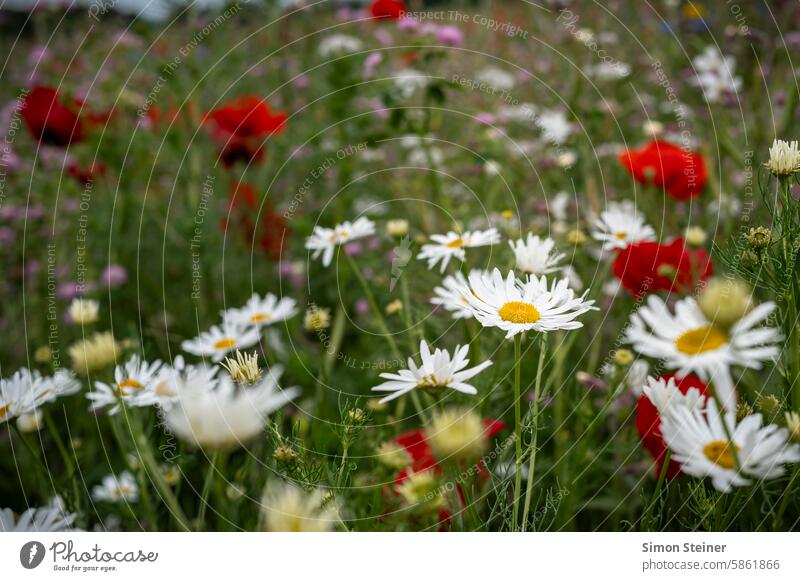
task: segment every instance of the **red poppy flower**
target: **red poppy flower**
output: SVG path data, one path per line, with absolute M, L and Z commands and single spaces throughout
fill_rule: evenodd
M 411 474 L 427 470 L 432 470 L 438 474 L 442 472 L 440 465 L 434 456 L 423 430 L 413 430 L 402 434 L 392 441 L 403 447 L 408 453 L 412 460 L 408 468 L 399 472 L 395 478 L 392 493 L 396 494 L 396 487 L 407 479 Z M 485 419 L 483 422 L 485 435 L 487 439 L 493 438 L 505 428 L 505 423 L 498 420 Z M 477 473 L 484 482 L 489 477 L 482 459 L 477 463 Z M 440 525 L 446 523 L 452 515 L 447 509 L 441 509 L 439 516 Z M 456 489 L 462 503 L 465 503 L 460 484 L 456 484 Z
M 653 241 L 644 241 L 630 245 L 619 252 L 612 265 L 613 273 L 627 290 L 637 298 L 650 292 L 663 291 L 686 293 L 692 292 L 698 283 L 706 280 L 712 275 L 713 265 L 709 256 L 703 249 L 689 249 L 682 238 L 678 238 L 668 244 L 663 244 Z
M 261 219 L 257 226 L 251 217 L 258 214 L 259 203 L 255 187 L 244 182 L 239 182 L 231 185 L 228 206 L 228 215 L 221 220 L 220 226 L 225 232 L 229 225 L 229 217 L 238 215 L 238 221 L 244 241 L 249 245 L 259 235 L 258 244 L 267 256 L 273 260 L 280 259 L 284 245 L 290 234 L 290 230 L 283 215 L 275 211 L 266 204 L 262 210 Z
M 259 97 L 246 94 L 207 114 L 203 122 L 212 125 L 212 135 L 222 146 L 221 158 L 224 164 L 229 167 L 238 161 L 251 162 L 263 159 L 264 140 L 283 131 L 288 116 L 283 112 L 272 113 L 268 105 Z
M 703 190 L 707 177 L 704 159 L 699 153 L 689 151 L 668 142 L 658 140 L 654 140 L 638 150 L 629 150 L 619 155 L 619 161 L 637 182 L 647 185 L 651 184 L 663 189 L 672 197 L 678 200 L 687 200 L 697 195 Z
M 86 185 L 94 181 L 98 177 L 106 175 L 106 166 L 100 162 L 94 162 L 88 166 L 82 166 L 74 162 L 67 165 L 67 171 L 69 175 L 77 180 L 81 185 Z
M 656 462 L 656 473 L 660 474 L 666 457 L 667 447 L 663 439 L 660 428 L 660 417 L 657 409 L 646 395 L 641 395 L 637 403 L 636 418 L 636 427 L 639 433 L 643 446 L 650 454 Z M 702 395 L 706 395 L 708 390 L 706 384 L 694 375 L 688 375 L 682 379 L 678 379 L 673 372 L 661 376 L 665 381 L 675 377 L 675 384 L 682 393 L 686 394 L 690 388 L 697 388 Z M 680 465 L 672 459 L 667 467 L 666 478 L 673 478 L 681 474 Z
M 379 19 L 392 19 L 396 20 L 402 17 L 406 11 L 406 7 L 405 3 L 399 0 L 374 0 L 370 8 L 372 16 Z
M 22 104 L 21 115 L 33 137 L 44 144 L 60 146 L 65 146 L 84 138 L 84 125 L 77 112 L 80 108 L 80 103 L 64 103 L 55 88 L 43 86 L 36 86 L 25 97 Z

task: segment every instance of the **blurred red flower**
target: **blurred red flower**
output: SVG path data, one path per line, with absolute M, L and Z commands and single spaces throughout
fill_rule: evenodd
M 407 10 L 404 2 L 400 0 L 374 0 L 370 9 L 371 13 L 374 18 L 385 19 L 398 19 L 402 17 Z
M 259 223 L 254 222 L 253 216 L 259 216 L 259 205 L 257 191 L 253 185 L 243 182 L 239 182 L 231 185 L 227 217 L 223 218 L 220 225 L 223 231 L 227 231 L 230 217 L 237 217 L 244 241 L 252 245 L 257 236 L 258 245 L 271 260 L 279 260 L 286 242 L 289 238 L 291 232 L 284 217 L 266 204 L 261 210 Z
M 663 439 L 660 428 L 660 417 L 657 409 L 647 396 L 643 394 L 638 398 L 636 414 L 636 427 L 639 433 L 643 446 L 650 454 L 656 462 L 656 474 L 660 474 L 666 457 L 667 447 Z M 697 388 L 702 395 L 707 395 L 708 389 L 705 383 L 694 375 L 688 375 L 681 380 L 673 373 L 669 373 L 660 377 L 666 380 L 674 377 L 677 388 L 684 394 L 691 388 Z M 672 459 L 667 467 L 666 478 L 673 478 L 681 474 L 680 465 Z
M 55 88 L 44 86 L 35 86 L 25 97 L 22 103 L 21 115 L 33 137 L 47 145 L 65 146 L 81 140 L 85 135 L 85 125 L 78 113 L 82 104 L 80 101 L 64 102 Z
M 212 135 L 222 146 L 221 157 L 224 165 L 229 167 L 238 161 L 250 162 L 259 161 L 263 158 L 264 141 L 269 137 L 281 133 L 285 127 L 287 116 L 285 112 L 272 112 L 270 108 L 259 96 L 246 95 L 237 98 L 221 107 L 210 112 L 205 116 L 203 123 L 212 125 Z
M 666 245 L 655 241 L 645 241 L 632 244 L 621 250 L 615 259 L 612 268 L 614 274 L 620 281 L 623 287 L 637 298 L 651 292 L 662 291 L 685 293 L 691 293 L 698 283 L 706 281 L 713 273 L 713 263 L 705 250 L 688 248 L 682 238 L 678 238 Z
M 663 189 L 672 197 L 678 200 L 688 200 L 699 194 L 704 188 L 707 177 L 705 162 L 702 156 L 698 153 L 686 150 L 669 142 L 654 140 L 638 150 L 628 150 L 619 155 L 619 161 L 638 183 L 655 186 Z
M 106 166 L 100 162 L 94 162 L 87 166 L 83 166 L 75 162 L 71 162 L 67 167 L 68 174 L 81 184 L 86 185 L 92 182 L 98 177 L 104 176 L 106 173 Z
M 439 474 L 442 470 L 432 451 L 430 446 L 425 436 L 424 430 L 419 429 L 403 433 L 394 439 L 393 442 L 403 447 L 408 453 L 412 460 L 408 468 L 399 472 L 393 482 L 392 492 L 396 495 L 396 488 L 414 473 L 430 469 Z M 506 427 L 505 423 L 498 420 L 484 419 L 484 432 L 487 439 L 492 439 Z M 483 460 L 479 459 L 476 466 L 478 475 L 484 480 L 489 479 Z M 448 510 L 442 509 L 439 515 L 439 523 L 443 524 L 452 516 Z M 464 502 L 463 493 L 459 484 L 455 485 L 462 503 Z

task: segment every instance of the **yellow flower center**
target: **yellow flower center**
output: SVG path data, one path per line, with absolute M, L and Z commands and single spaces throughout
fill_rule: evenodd
M 445 245 L 449 248 L 460 248 L 464 246 L 464 242 L 462 238 L 458 238 Z
M 622 232 L 618 232 L 614 234 L 615 239 L 624 240 L 626 239 L 626 233 Z
M 708 351 L 712 351 L 718 349 L 727 343 L 728 339 L 727 334 L 719 328 L 712 325 L 689 330 L 681 334 L 675 341 L 675 346 L 680 352 L 690 355 L 697 355 Z
M 11 407 L 11 404 L 7 404 L 3 406 L 0 406 L 0 419 L 4 418 L 9 411 Z
M 716 440 L 704 446 L 703 451 L 705 455 L 709 460 L 726 469 L 733 469 L 736 465 L 736 459 L 735 455 L 740 450 L 739 446 L 730 442 L 721 440 Z
M 517 324 L 530 324 L 535 323 L 540 320 L 541 316 L 538 310 L 532 304 L 518 301 L 506 302 L 500 309 L 498 313 L 501 319 L 505 321 Z
M 258 323 L 266 321 L 270 319 L 271 319 L 271 315 L 268 313 L 260 313 L 251 316 L 250 321 L 254 323 Z
M 213 346 L 215 349 L 220 350 L 228 349 L 236 344 L 236 340 L 231 338 L 225 338 L 216 342 Z
M 440 380 L 433 374 L 427 374 L 420 379 L 417 385 L 418 388 L 426 388 L 430 389 L 435 388 L 443 388 L 447 386 L 449 382 Z
M 135 379 L 131 378 L 127 378 L 117 384 L 118 392 L 122 395 L 127 395 L 130 390 L 139 390 L 143 388 L 143 386 L 140 382 Z

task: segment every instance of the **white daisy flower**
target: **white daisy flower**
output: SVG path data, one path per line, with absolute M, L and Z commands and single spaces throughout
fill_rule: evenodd
M 709 398 L 705 411 L 681 406 L 672 407 L 667 415 L 661 418 L 661 431 L 665 441 L 673 453 L 672 459 L 680 463 L 682 472 L 697 477 L 711 477 L 714 486 L 718 491 L 729 492 L 733 487 L 749 485 L 748 476 L 763 479 L 774 479 L 785 473 L 783 464 L 800 461 L 800 445 L 787 443 L 788 431 L 775 425 L 762 426 L 762 414 L 754 414 L 746 417 L 737 425 L 734 412 L 720 413 L 714 400 Z
M 225 355 L 238 349 L 246 349 L 256 344 L 260 338 L 259 331 L 251 327 L 249 328 L 227 322 L 223 322 L 222 326 L 213 326 L 210 330 L 191 340 L 186 340 L 181 343 L 181 348 L 191 354 L 203 357 L 210 357 L 213 362 L 220 362 Z
M 296 303 L 294 299 L 287 297 L 279 299 L 271 293 L 267 293 L 263 299 L 257 294 L 253 294 L 244 306 L 240 308 L 231 308 L 221 313 L 224 321 L 244 327 L 249 326 L 259 328 L 289 319 L 297 313 Z
M 430 237 L 435 244 L 426 244 L 422 246 L 422 250 L 417 256 L 418 260 L 428 260 L 428 268 L 432 269 L 441 261 L 440 272 L 444 272 L 452 257 L 464 262 L 466 255 L 465 249 L 496 244 L 500 241 L 500 235 L 495 227 L 484 231 L 465 232 L 461 234 L 451 231 L 445 235 L 435 234 Z
M 476 76 L 476 80 L 487 85 L 495 90 L 504 91 L 509 91 L 515 86 L 516 82 L 514 75 L 502 69 L 493 66 L 489 66 L 477 72 Z
M 605 211 L 594 221 L 593 238 L 603 243 L 603 250 L 608 251 L 616 249 L 622 249 L 632 244 L 642 241 L 655 240 L 655 230 L 645 222 L 644 217 L 638 213 L 633 205 L 628 203 L 619 204 L 611 203 Z
M 569 286 L 569 279 L 553 280 L 549 288 L 545 275 L 540 278 L 530 277 L 525 281 L 517 280 L 512 270 L 504 279 L 498 268 L 491 273 L 474 273 L 469 276 L 470 293 L 466 297 L 475 316 L 484 327 L 497 327 L 507 332 L 506 338 L 532 330 L 542 332 L 564 329 L 576 329 L 584 325 L 575 318 L 590 310 L 596 310 L 593 300 L 585 300 L 586 292 L 578 298 Z
M 692 61 L 696 74 L 692 82 L 702 90 L 705 100 L 711 103 L 718 101 L 725 94 L 736 94 L 741 87 L 742 83 L 741 77 L 735 76 L 735 58 L 722 55 L 717 46 L 707 46 L 702 53 L 696 56 Z
M 151 404 L 139 396 L 149 387 L 162 365 L 161 360 L 150 363 L 142 359 L 137 355 L 133 355 L 124 365 L 120 365 L 115 368 L 113 384 L 96 381 L 94 390 L 85 395 L 92 402 L 90 408 L 94 411 L 110 406 L 109 414 L 113 415 L 119 412 L 121 402 L 137 407 Z
M 548 143 L 559 145 L 564 144 L 573 131 L 573 126 L 568 120 L 565 113 L 560 110 L 546 110 L 540 112 L 536 117 L 535 122 L 537 126 L 542 132 L 543 137 Z
M 549 238 L 541 238 L 529 233 L 526 239 L 519 239 L 515 241 L 508 241 L 515 255 L 517 269 L 527 273 L 539 275 L 548 274 L 559 269 L 558 264 L 564 258 L 564 254 L 555 251 L 555 241 Z
M 200 385 L 204 385 L 211 389 L 215 388 L 217 380 L 216 376 L 219 371 L 219 367 L 202 364 L 198 365 L 187 365 L 181 355 L 175 358 L 172 365 L 164 364 L 153 379 L 137 394 L 135 402 L 137 406 L 143 406 L 156 405 L 166 411 L 170 410 L 178 398 L 180 387 L 183 382 L 187 382 Z
M 327 228 L 315 225 L 312 235 L 306 239 L 305 248 L 314 251 L 312 256 L 316 260 L 321 254 L 323 266 L 327 267 L 331 263 L 336 246 L 345 244 L 357 239 L 375 234 L 375 223 L 362 216 L 352 223 L 347 221 L 332 228 Z
M 66 532 L 73 531 L 72 525 L 77 515 L 73 513 L 65 514 L 57 507 L 43 507 L 39 508 L 30 508 L 15 518 L 13 511 L 9 508 L 0 509 L 0 532 Z
M 419 90 L 423 89 L 428 86 L 430 79 L 427 74 L 414 69 L 403 69 L 394 74 L 393 80 L 395 87 L 402 98 L 409 99 Z
M 10 420 L 21 415 L 29 413 L 37 409 L 40 405 L 53 401 L 59 397 L 72 394 L 80 390 L 81 385 L 72 372 L 65 370 L 59 370 L 51 377 L 42 376 L 38 371 L 21 368 L 10 377 L 0 379 L 0 423 Z
M 421 365 L 417 366 L 412 357 L 408 357 L 408 369 L 399 370 L 398 374 L 392 373 L 381 373 L 380 377 L 389 380 L 372 388 L 372 391 L 393 393 L 381 399 L 379 403 L 386 403 L 410 392 L 416 388 L 425 389 L 440 389 L 449 388 L 467 394 L 473 395 L 477 394 L 477 388 L 464 382 L 473 377 L 491 365 L 493 361 L 489 360 L 469 369 L 465 369 L 469 363 L 468 354 L 469 346 L 457 346 L 452 357 L 449 352 L 438 348 L 431 354 L 428 344 L 423 340 L 420 344 Z
M 299 395 L 299 388 L 280 389 L 278 382 L 282 369 L 276 365 L 256 385 L 245 387 L 236 385 L 229 376 L 222 376 L 211 386 L 198 373 L 178 382 L 178 401 L 166 414 L 167 427 L 180 438 L 196 446 L 212 449 L 220 449 L 236 447 L 253 438 L 263 431 L 267 415 L 282 407 Z
M 684 394 L 677 386 L 673 377 L 670 377 L 667 381 L 663 378 L 655 378 L 648 376 L 646 385 L 642 388 L 642 391 L 655 407 L 658 411 L 660 416 L 663 417 L 673 408 L 677 406 L 684 406 L 691 410 L 704 408 L 706 399 L 697 388 L 691 388 Z
M 434 288 L 435 296 L 430 299 L 431 304 L 442 306 L 446 310 L 452 313 L 453 318 L 472 318 L 474 315 L 472 310 L 469 306 L 466 295 L 471 293 L 467 279 L 462 272 L 458 271 L 453 275 L 449 275 L 443 278 L 442 285 Z M 487 272 L 483 271 L 475 270 L 474 272 Z
M 364 45 L 360 39 L 353 36 L 342 34 L 333 34 L 322 39 L 318 46 L 318 51 L 321 56 L 325 57 L 340 56 L 346 54 L 354 53 L 360 51 Z
M 104 477 L 100 485 L 94 486 L 92 490 L 92 496 L 94 500 L 116 503 L 119 502 L 138 502 L 139 490 L 138 485 L 133 475 L 128 471 L 124 471 L 118 476 L 110 474 Z
M 731 367 L 738 366 L 759 370 L 765 361 L 773 360 L 779 353 L 781 334 L 778 329 L 759 326 L 775 308 L 775 304 L 771 302 L 757 306 L 728 329 L 716 326 L 704 317 L 694 298 L 686 298 L 676 303 L 673 315 L 661 298 L 650 294 L 647 300 L 632 316 L 625 340 L 632 344 L 634 349 L 641 354 L 662 360 L 669 369 L 675 369 L 680 377 L 693 372 L 706 382 L 711 381 L 717 398 L 726 410 L 736 410 L 736 396 L 730 372 Z

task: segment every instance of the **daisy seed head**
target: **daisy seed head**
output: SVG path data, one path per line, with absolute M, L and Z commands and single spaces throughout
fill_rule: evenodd
M 628 349 L 619 349 L 614 352 L 613 360 L 615 364 L 621 367 L 626 367 L 631 364 L 634 360 L 634 356 L 633 352 Z
M 97 322 L 99 313 L 99 303 L 93 300 L 77 298 L 71 302 L 68 310 L 68 314 L 72 323 L 76 325 L 88 325 Z

